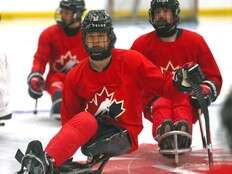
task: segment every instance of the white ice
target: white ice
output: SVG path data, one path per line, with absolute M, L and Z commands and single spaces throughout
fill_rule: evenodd
M 59 130 L 60 126 L 58 122 L 50 119 L 48 111 L 51 105 L 49 96 L 46 93 L 38 103 L 38 109 L 44 111 L 34 115 L 31 113 L 18 113 L 21 111 L 33 111 L 35 103 L 28 95 L 26 77 L 30 71 L 33 55 L 36 49 L 39 34 L 44 28 L 53 23 L 53 20 L 38 20 L 34 19 L 33 21 L 26 20 L 16 21 L 2 21 L 0 24 L 0 38 L 1 48 L 3 46 L 7 55 L 10 67 L 11 85 L 10 91 L 11 95 L 11 104 L 13 111 L 15 111 L 11 120 L 4 122 L 7 124 L 3 127 L 0 127 L 0 173 L 11 174 L 20 168 L 14 157 L 17 148 L 21 148 L 24 152 L 28 142 L 35 139 L 41 140 L 45 147 L 49 140 Z M 192 25 L 184 25 L 184 27 L 198 32 L 203 35 L 212 51 L 219 66 L 223 77 L 223 85 L 221 94 L 217 101 L 210 108 L 210 117 L 213 145 L 215 147 L 225 144 L 223 138 L 223 129 L 220 128 L 220 116 L 219 112 L 223 101 L 228 92 L 232 82 L 230 77 L 231 73 L 231 56 L 232 24 L 231 20 L 222 19 L 220 20 L 208 20 L 202 19 L 198 26 Z M 152 30 L 149 24 L 142 24 L 129 24 L 131 25 L 119 24 L 115 24 L 115 30 L 117 37 L 116 47 L 123 48 L 129 48 L 134 40 L 136 38 L 142 34 L 151 30 Z M 139 137 L 139 143 L 155 143 L 151 135 L 151 125 L 148 121 L 144 120 L 144 129 Z M 193 148 L 202 148 L 199 128 L 198 123 L 194 126 L 193 137 Z M 84 158 L 79 152 L 75 156 L 75 158 L 82 159 Z

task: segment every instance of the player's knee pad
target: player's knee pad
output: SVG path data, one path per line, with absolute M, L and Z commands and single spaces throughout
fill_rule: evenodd
M 97 136 L 89 142 L 83 146 L 82 146 L 81 150 L 84 155 L 92 157 L 100 155 L 105 155 L 109 157 L 120 155 L 125 153 L 129 151 L 131 147 L 131 142 L 129 134 L 127 130 L 126 130 L 111 128 L 106 131 L 100 132 L 98 132 Z
M 64 87 L 64 83 L 61 81 L 57 79 L 57 80 L 50 83 L 48 83 L 47 88 L 48 93 L 52 95 L 55 95 L 53 94 L 57 91 L 62 91 Z

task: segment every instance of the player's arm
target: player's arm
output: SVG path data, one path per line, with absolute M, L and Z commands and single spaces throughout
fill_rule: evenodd
M 196 56 L 198 56 L 198 62 L 203 73 L 204 73 L 205 77 L 205 82 L 204 84 L 208 85 L 211 89 L 216 88 L 217 96 L 216 94 L 216 98 L 219 94 L 221 89 L 222 83 L 222 79 L 220 71 L 214 58 L 207 44 L 203 38 L 202 36 L 201 39 L 198 44 L 198 54 L 200 54 Z
M 197 42 L 198 48 L 198 52 L 197 50 L 198 56 L 197 54 L 198 59 L 197 63 L 198 62 L 202 72 L 203 72 L 205 78 L 200 85 L 201 90 L 204 97 L 208 104 L 209 105 L 210 103 L 215 101 L 220 93 L 221 88 L 222 84 L 222 79 L 220 71 L 214 58 L 208 46 L 203 37 L 199 37 L 198 44 Z M 193 96 L 191 96 L 192 104 L 197 108 L 199 108 L 200 107 L 197 99 Z
M 43 95 L 43 91 L 45 87 L 45 82 L 43 76 L 48 59 L 50 57 L 51 47 L 49 35 L 45 32 L 42 32 L 39 38 L 39 41 L 37 50 L 35 54 L 31 71 L 27 78 L 28 88 L 29 95 L 34 99 L 38 99 L 39 98 Z
M 174 77 L 174 81 L 175 85 L 179 88 L 180 91 L 189 91 L 192 101 L 193 105 L 198 108 L 201 108 L 200 104 L 198 99 L 192 91 L 192 87 L 191 84 L 197 85 L 202 94 L 207 105 L 209 105 L 214 101 L 216 100 L 217 94 L 216 87 L 214 83 L 210 81 L 205 80 L 205 76 L 200 67 L 199 64 L 195 64 L 191 62 L 189 63 L 187 63 L 180 68 L 176 71 Z M 184 82 L 188 82 L 186 84 L 182 83 Z
M 63 125 L 74 116 L 80 112 L 83 111 L 83 100 L 77 93 L 77 86 L 75 83 L 75 73 L 74 71 L 70 71 L 66 76 L 64 87 L 62 95 L 62 99 L 61 114 L 61 119 L 62 125 Z
M 188 67 L 182 68 L 180 69 L 184 71 L 178 71 L 180 75 L 173 79 L 173 75 L 168 73 L 162 74 L 162 73 L 158 67 L 154 65 L 141 54 L 140 53 L 136 53 L 136 59 L 134 59 L 134 65 L 137 69 L 133 72 L 136 72 L 135 77 L 139 83 L 141 89 L 144 89 L 146 94 L 151 94 L 154 96 L 160 96 L 176 100 L 181 100 L 185 94 L 184 92 L 191 92 L 191 85 L 187 80 L 187 71 L 193 67 Z
M 38 45 L 36 52 L 34 56 L 33 64 L 32 67 L 31 72 L 40 72 L 42 74 L 44 73 L 46 66 L 47 63 L 50 57 L 51 57 L 52 43 L 51 37 L 49 33 L 45 31 L 48 31 L 46 30 L 42 32 L 39 38 Z

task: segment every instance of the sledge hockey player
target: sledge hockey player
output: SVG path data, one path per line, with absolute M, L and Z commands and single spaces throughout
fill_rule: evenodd
M 10 100 L 9 93 L 9 74 L 8 63 L 7 58 L 3 52 L 4 51 L 0 51 L 0 121 L 4 120 L 11 119 L 12 115 L 12 113 L 9 107 L 9 98 Z M 5 124 L 0 122 L 1 125 L 3 125 Z
M 116 37 L 113 30 L 111 17 L 107 14 L 105 10 L 91 10 L 85 17 L 82 24 L 82 29 L 83 41 L 85 48 L 89 54 L 89 58 L 82 61 L 68 73 L 65 80 L 61 113 L 62 128 L 50 141 L 43 151 L 42 144 L 38 141 L 33 141 L 29 143 L 25 155 L 17 153 L 16 157 L 21 163 L 21 169 L 18 174 L 22 173 L 25 171 L 31 174 L 37 174 L 72 173 L 101 173 L 104 165 L 111 157 L 131 152 L 136 150 L 138 146 L 138 135 L 142 129 L 142 91 L 148 91 L 152 95 L 165 96 L 168 98 L 181 98 L 183 93 L 178 91 L 176 86 L 173 83 L 172 75 L 163 75 L 159 69 L 138 52 L 133 50 L 124 50 L 114 48 Z M 186 80 L 190 69 L 194 69 L 194 66 L 189 68 L 181 69 L 175 79 L 175 83 L 181 90 L 185 85 L 190 86 Z M 82 152 L 88 157 L 88 161 L 84 166 L 77 163 L 70 165 L 70 159 L 73 155 L 81 146 Z M 101 164 L 97 171 L 90 168 L 95 164 Z
M 154 64 L 160 68 L 163 74 L 174 73 L 180 66 L 188 66 L 192 64 L 199 64 L 205 78 L 200 85 L 201 90 L 208 104 L 215 101 L 221 90 L 222 80 L 220 72 L 212 54 L 203 37 L 196 33 L 182 28 L 178 28 L 180 9 L 180 5 L 178 0 L 152 0 L 150 4 L 149 15 L 149 21 L 155 30 L 145 34 L 136 39 L 131 48 L 140 52 Z M 181 131 L 189 134 L 178 135 L 178 148 L 183 149 L 188 149 L 191 145 L 192 124 L 198 119 L 199 104 L 195 96 L 187 94 L 181 98 L 181 100 L 173 98 L 172 100 L 162 97 L 149 98 L 149 95 L 144 97 L 144 116 L 153 123 L 153 129 L 152 131 L 154 139 L 158 141 L 158 144 L 161 150 L 173 149 L 173 134 L 169 134 L 168 138 L 163 138 L 166 133 L 173 131 Z
M 88 55 L 87 54 L 83 46 L 81 38 L 81 32 L 80 32 L 82 16 L 85 9 L 85 4 L 84 0 L 61 0 L 55 16 L 56 24 L 52 25 L 47 28 L 40 34 L 37 51 L 35 53 L 32 67 L 31 72 L 28 77 L 29 94 L 32 98 L 37 100 L 39 98 L 43 95 L 43 91 L 46 90 L 51 97 L 52 103 L 51 111 L 51 116 L 55 118 L 60 119 L 60 109 L 62 98 L 62 94 L 64 79 L 68 71 L 72 68 Z M 43 76 L 47 63 L 49 66 L 49 71 L 46 77 L 46 80 L 44 80 Z

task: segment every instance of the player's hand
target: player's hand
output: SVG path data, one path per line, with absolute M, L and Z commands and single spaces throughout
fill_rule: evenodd
M 216 100 L 217 96 L 217 92 L 216 87 L 214 83 L 210 81 L 204 81 L 200 84 L 200 88 L 202 95 L 203 95 L 206 102 L 208 106 L 214 101 Z M 199 108 L 200 108 L 200 105 L 196 97 L 192 94 L 191 95 L 191 100 L 194 107 Z
M 196 64 L 191 62 L 189 63 L 184 64 L 181 68 L 177 69 L 174 75 L 174 80 L 173 78 L 174 83 L 180 91 L 186 92 L 190 92 L 192 90 L 191 85 L 191 84 L 188 79 L 189 77 L 188 78 L 188 73 L 191 69 L 196 68 L 194 67 L 199 65 Z
M 31 73 L 28 78 L 28 86 L 29 86 L 28 90 L 29 94 L 33 99 L 37 99 L 41 97 L 43 95 L 43 91 L 45 87 L 45 82 L 41 73 L 35 72 L 33 73 Z

